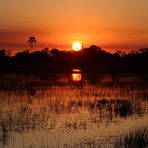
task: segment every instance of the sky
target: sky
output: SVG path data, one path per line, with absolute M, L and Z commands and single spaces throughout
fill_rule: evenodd
M 56 48 L 63 50 L 71 50 L 71 46 L 74 41 L 78 41 L 82 43 L 84 47 L 88 47 L 91 45 L 95 45 L 99 46 L 103 49 L 113 52 L 117 50 L 122 50 L 126 52 L 133 50 L 137 50 L 141 48 L 148 47 L 148 14 L 147 12 L 148 0 L 0 0 L 0 49 L 4 48 L 12 51 L 13 52 L 29 48 L 27 42 L 28 38 L 31 36 L 36 36 L 37 43 L 33 50 L 42 49 L 48 47 L 49 49 Z

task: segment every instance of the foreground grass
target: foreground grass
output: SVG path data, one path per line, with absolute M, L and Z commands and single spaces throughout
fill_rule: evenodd
M 147 148 L 148 146 L 148 128 L 146 127 L 142 127 L 144 128 L 140 128 L 134 131 L 130 131 L 129 133 L 122 136 L 115 141 L 115 148 Z

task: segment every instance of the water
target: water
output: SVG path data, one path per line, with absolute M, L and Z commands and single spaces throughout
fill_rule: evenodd
M 148 118 L 148 76 L 130 75 L 119 75 L 97 74 L 81 74 L 79 70 L 74 70 L 74 72 L 70 74 L 43 74 L 39 75 L 35 74 L 1 74 L 0 77 L 0 147 L 7 148 L 101 148 L 109 148 L 121 146 L 124 147 L 126 139 L 132 135 L 133 139 L 139 134 L 147 140 Z

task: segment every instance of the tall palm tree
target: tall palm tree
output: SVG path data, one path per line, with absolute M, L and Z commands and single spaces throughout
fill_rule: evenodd
M 28 38 L 28 43 L 31 49 L 31 51 L 32 51 L 34 44 L 38 43 L 37 42 L 34 36 L 32 36 Z

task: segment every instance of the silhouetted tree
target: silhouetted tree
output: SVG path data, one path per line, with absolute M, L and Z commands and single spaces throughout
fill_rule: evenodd
M 44 49 L 40 51 L 43 53 L 49 54 L 49 49 L 48 48 L 44 48 Z
M 139 50 L 140 53 L 147 52 L 148 52 L 148 48 L 143 48 Z
M 29 47 L 30 45 L 31 51 L 32 51 L 34 44 L 38 43 L 37 42 L 34 36 L 30 36 L 32 37 L 29 37 L 28 41 Z
M 122 51 L 119 50 L 115 52 L 114 55 L 117 56 L 123 57 L 126 53 Z
M 54 48 L 55 49 L 50 50 L 50 55 L 52 56 L 57 55 L 60 51 L 58 49 Z
M 115 53 L 110 53 L 103 50 L 100 47 L 93 45 L 88 48 L 84 48 L 81 50 L 76 52 L 72 51 L 62 51 L 55 48 L 51 50 L 47 48 L 43 49 L 39 51 L 29 52 L 29 50 L 24 50 L 26 51 L 19 52 L 14 56 L 10 56 L 5 49 L 1 49 L 0 52 L 0 70 L 1 72 L 5 71 L 7 72 L 11 71 L 16 72 L 36 72 L 51 71 L 56 72 L 60 70 L 70 70 L 74 68 L 79 68 L 85 71 L 91 72 L 92 71 L 108 72 L 112 73 L 119 72 L 128 72 L 126 73 L 135 72 L 148 72 L 147 68 L 148 62 L 148 48 L 144 48 L 139 50 L 140 51 L 134 51 L 127 53 L 123 53 L 125 52 L 118 51 Z M 28 39 L 28 43 L 31 49 L 32 49 L 37 40 L 33 36 Z
M 5 57 L 6 55 L 6 50 L 5 49 L 1 49 L 0 52 L 0 57 Z

